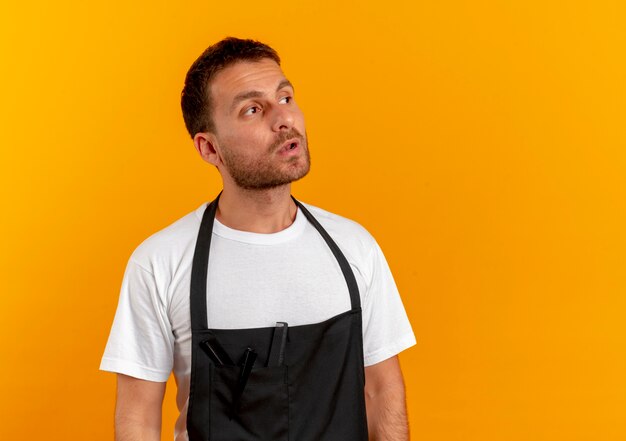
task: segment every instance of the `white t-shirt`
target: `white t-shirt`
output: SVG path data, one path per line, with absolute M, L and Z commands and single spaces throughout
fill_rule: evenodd
M 295 221 L 287 228 L 277 233 L 263 234 L 233 230 L 215 219 L 211 244 L 207 280 L 207 315 L 209 328 L 233 329 L 275 326 L 277 321 L 287 322 L 291 326 L 321 322 L 350 309 L 350 298 L 346 283 L 337 261 L 323 238 L 298 208 Z M 202 216 L 208 204 L 204 203 L 192 212 L 148 238 L 135 249 L 128 262 L 123 281 L 117 310 L 100 369 L 152 381 L 165 382 L 173 371 L 178 386 L 177 404 L 181 413 L 176 425 L 175 440 L 186 440 L 186 419 L 191 363 L 191 337 L 189 296 L 192 261 Z M 389 268 L 381 250 L 372 236 L 359 224 L 316 207 L 304 204 L 342 250 L 354 273 L 360 292 L 363 322 L 364 363 L 367 367 L 393 356 L 415 344 L 415 338 Z

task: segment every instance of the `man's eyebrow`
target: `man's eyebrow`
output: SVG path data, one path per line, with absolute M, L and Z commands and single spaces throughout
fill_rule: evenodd
M 285 79 L 278 84 L 277 91 L 285 87 L 289 87 L 293 90 L 295 90 L 294 86 L 292 84 L 289 80 Z
M 261 97 L 263 95 L 260 91 L 256 91 L 252 90 L 254 91 L 248 91 L 242 92 L 238 94 L 235 96 L 231 105 L 230 111 L 232 112 L 239 103 L 248 99 Z
M 263 96 L 263 92 L 252 90 L 250 91 L 245 91 L 238 94 L 234 97 L 232 102 L 230 111 L 232 112 L 239 103 L 248 99 L 253 98 L 258 98 Z M 289 80 L 285 79 L 278 84 L 276 91 L 278 91 L 283 88 L 288 87 L 294 88 L 292 84 Z

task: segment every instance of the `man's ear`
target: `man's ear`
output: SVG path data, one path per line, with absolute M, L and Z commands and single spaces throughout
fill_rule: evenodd
M 221 156 L 217 149 L 217 140 L 213 133 L 207 132 L 199 132 L 193 137 L 194 146 L 199 153 L 203 160 L 217 167 L 217 166 L 222 164 Z

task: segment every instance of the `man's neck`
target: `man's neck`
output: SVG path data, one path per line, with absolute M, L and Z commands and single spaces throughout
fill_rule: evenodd
M 247 190 L 231 186 L 225 186 L 219 201 L 216 216 L 220 222 L 230 228 L 238 230 L 259 233 L 273 233 L 284 230 L 294 222 L 297 211 L 297 207 L 291 198 L 291 185 L 287 185 L 267 190 Z

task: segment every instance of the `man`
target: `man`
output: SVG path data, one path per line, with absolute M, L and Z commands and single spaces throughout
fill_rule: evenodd
M 177 404 L 180 412 L 175 431 L 175 440 L 368 440 L 408 440 L 404 385 L 396 355 L 416 342 L 384 256 L 373 238 L 358 224 L 291 198 L 290 183 L 307 175 L 311 163 L 303 115 L 294 98 L 294 88 L 281 71 L 279 55 L 271 48 L 257 41 L 228 38 L 208 48 L 189 69 L 181 99 L 185 124 L 201 157 L 220 171 L 224 188 L 218 197 L 145 240 L 132 254 L 125 273 L 118 308 L 100 369 L 118 373 L 115 425 L 117 440 L 160 440 L 162 403 L 167 379 L 173 370 L 177 383 Z

